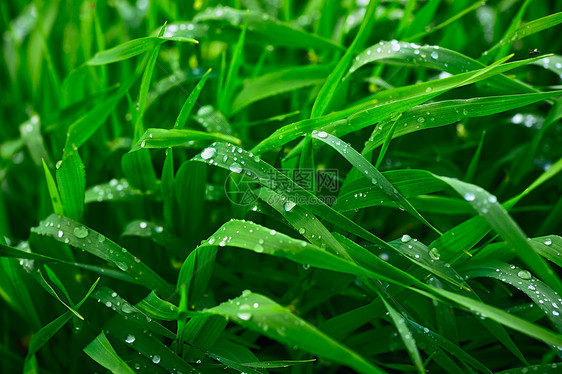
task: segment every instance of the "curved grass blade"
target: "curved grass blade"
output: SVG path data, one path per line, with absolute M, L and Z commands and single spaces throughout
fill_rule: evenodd
M 246 80 L 243 88 L 235 98 L 232 109 L 232 114 L 236 113 L 245 107 L 257 101 L 276 95 L 296 90 L 305 87 L 318 84 L 324 81 L 333 67 L 332 65 L 308 65 L 306 66 L 298 66 L 266 74 L 256 78 Z
M 352 147 L 344 143 L 338 138 L 323 131 L 312 131 L 312 137 L 321 141 L 330 146 L 343 156 L 369 180 L 379 188 L 397 204 L 399 208 L 404 209 L 413 216 L 438 233 L 440 232 L 436 229 L 423 217 L 419 213 L 411 204 L 374 166 Z
M 368 48 L 356 56 L 355 60 L 348 73 L 346 79 L 353 73 L 365 65 L 372 62 L 377 62 L 385 64 L 392 64 L 412 66 L 416 67 L 419 66 L 447 72 L 451 74 L 458 74 L 485 68 L 484 64 L 460 53 L 450 49 L 437 46 L 421 46 L 415 43 L 407 43 L 394 40 L 392 41 L 382 41 Z M 515 91 L 527 93 L 532 92 L 537 92 L 537 90 L 515 79 L 500 75 L 489 79 L 489 83 L 505 92 L 511 92 Z
M 422 130 L 456 123 L 465 119 L 490 115 L 503 112 L 535 103 L 562 94 L 562 90 L 550 92 L 475 98 L 463 100 L 450 100 L 420 105 L 403 113 L 396 126 L 393 138 L 396 138 L 411 133 Z M 383 143 L 385 138 L 390 130 L 387 126 L 376 127 L 363 152 L 370 152 Z
M 459 74 L 446 78 L 380 92 L 368 102 L 337 112 L 320 117 L 301 121 L 280 128 L 253 148 L 253 152 L 260 154 L 281 146 L 315 129 L 330 132 L 335 129 L 339 135 L 356 131 L 393 116 L 406 111 L 452 89 L 477 82 L 538 60 L 540 58 L 535 58 L 510 63 L 500 64 L 501 61 L 494 65 L 478 70 Z M 400 131 L 400 125 L 396 131 Z
M 47 185 L 53 208 L 53 213 L 60 215 L 64 215 L 63 208 L 59 192 L 53 177 L 47 165 L 42 158 L 43 169 L 44 169 Z
M 498 202 L 496 197 L 490 194 L 481 188 L 475 186 L 461 181 L 445 177 L 439 177 L 446 182 L 478 211 L 498 233 L 512 246 L 516 248 L 521 259 L 541 278 L 550 285 L 557 291 L 562 290 L 562 283 L 558 277 L 553 271 L 535 251 L 531 247 L 525 235 L 521 229 Z
M 548 236 L 540 237 L 531 239 L 529 243 L 535 251 L 548 260 L 552 262 L 558 266 L 562 268 L 562 237 L 554 235 L 550 235 Z
M 258 157 L 238 147 L 224 143 L 213 143 L 200 154 L 194 157 L 193 160 L 207 163 L 221 167 L 237 174 L 242 174 L 246 177 L 258 182 L 264 186 L 272 189 L 294 202 L 304 201 L 308 203 L 302 206 L 309 212 L 321 217 L 347 231 L 351 232 L 371 242 L 385 244 L 382 240 L 378 238 L 340 213 L 336 212 L 315 196 L 303 188 L 268 164 L 263 161 Z
M 135 373 L 115 351 L 102 331 L 96 338 L 83 349 L 86 354 L 101 365 L 115 374 L 133 374 Z
M 84 210 L 85 186 L 86 182 L 85 177 L 85 167 L 76 149 L 70 152 L 65 152 L 62 162 L 58 166 L 56 173 L 56 177 L 59 189 L 63 209 L 66 216 L 76 221 L 81 221 L 83 216 Z
M 337 200 L 332 207 L 336 210 L 342 212 L 378 205 L 394 205 L 394 201 L 378 187 L 368 180 L 364 178 L 359 178 L 346 185 L 344 185 Z M 448 188 L 447 184 L 426 170 L 407 169 L 405 170 L 396 170 L 386 171 L 381 173 L 404 197 L 409 198 L 421 195 L 442 191 Z
M 196 141 L 206 141 L 210 140 L 217 141 L 226 141 L 235 144 L 239 144 L 241 143 L 240 139 L 232 136 L 219 133 L 212 133 L 183 129 L 174 129 L 170 130 L 157 128 L 149 128 L 134 146 L 131 151 L 136 151 L 145 148 L 165 148 L 178 146 L 189 147 L 194 145 Z
M 123 178 L 119 179 L 113 179 L 106 183 L 99 184 L 91 187 L 85 191 L 85 204 L 94 202 L 115 201 L 123 201 L 130 200 L 135 197 L 145 196 L 141 191 L 131 187 L 127 179 Z
M 172 287 L 139 259 L 128 252 L 122 247 L 98 233 L 67 218 L 52 214 L 45 220 L 40 222 L 39 226 L 32 228 L 32 232 L 42 235 L 49 236 L 59 241 L 73 246 L 86 251 L 102 259 L 111 263 L 124 272 L 125 272 L 138 282 L 151 290 L 156 290 L 164 294 L 169 295 L 172 291 Z
M 276 19 L 265 13 L 252 10 L 248 10 L 248 37 L 253 36 L 259 39 L 261 45 L 268 44 L 290 47 L 291 48 L 315 48 L 333 50 L 341 49 L 341 47 L 330 40 L 317 35 L 308 33 L 304 31 L 291 26 Z M 229 24 L 237 29 L 241 29 L 246 15 L 246 11 L 239 10 L 224 6 L 216 6 L 207 8 L 195 16 L 193 21 L 197 23 L 203 22 L 207 23 L 218 22 Z
M 68 311 L 43 327 L 36 333 L 32 337 L 29 346 L 26 360 L 28 360 L 43 346 L 72 318 L 73 314 L 71 311 Z M 76 303 L 75 309 L 79 309 L 89 296 L 94 290 L 96 286 L 100 279 L 99 277 L 93 284 L 88 291 L 85 297 L 77 304 Z
M 153 364 L 170 372 L 195 373 L 201 373 L 184 360 L 178 356 L 158 339 L 147 332 L 141 327 L 132 322 L 117 315 L 106 325 L 105 331 L 117 340 L 125 343 L 131 348 L 150 359 Z M 150 367 L 149 372 L 156 372 L 161 369 L 154 367 Z
M 289 309 L 278 304 L 266 297 L 249 291 L 245 291 L 240 297 L 221 304 L 216 307 L 208 309 L 204 313 L 220 315 L 239 324 L 290 346 L 296 346 L 301 349 L 348 366 L 361 373 L 383 373 L 385 372 L 353 351 L 334 340 L 292 313 Z
M 547 29 L 555 26 L 562 23 L 562 12 L 558 12 L 560 13 L 551 14 L 547 16 L 525 23 L 518 27 L 514 30 L 503 37 L 498 43 L 488 50 L 488 53 L 490 53 L 498 48 L 503 46 L 507 44 L 526 37 L 533 34 Z
M 159 36 L 160 37 L 147 37 L 130 40 L 115 47 L 96 53 L 93 58 L 92 58 L 85 63 L 88 65 L 102 65 L 116 62 L 124 60 L 152 50 L 156 47 L 168 40 L 194 43 L 198 43 L 196 40 L 188 38 Z
M 471 262 L 463 267 L 461 273 L 469 278 L 482 277 L 494 278 L 511 285 L 524 293 L 542 310 L 557 330 L 562 332 L 562 319 L 560 316 L 562 305 L 562 300 L 559 295 L 544 283 L 534 277 L 526 270 L 498 261 L 489 260 L 484 263 L 481 262 L 477 263 Z
M 116 292 L 109 288 L 104 286 L 94 292 L 92 296 L 105 306 L 112 309 L 113 311 L 130 320 L 135 322 L 140 326 L 149 330 L 161 336 L 171 339 L 175 338 L 175 334 L 157 322 L 153 320 L 139 309 L 122 298 Z
M 138 303 L 136 305 L 137 308 L 146 314 L 153 318 L 165 321 L 173 321 L 177 319 L 178 315 L 178 308 L 173 304 L 158 297 L 154 291 Z
M 406 319 L 390 305 L 386 299 L 379 294 L 394 324 L 400 335 L 408 353 L 413 362 L 418 370 L 419 373 L 425 373 L 425 371 L 421 357 L 421 356 L 416 345 L 416 342 L 406 324 Z
M 192 110 L 212 70 L 213 69 L 208 69 L 192 91 L 182 107 L 182 108 L 174 125 L 174 129 L 182 129 L 187 121 Z

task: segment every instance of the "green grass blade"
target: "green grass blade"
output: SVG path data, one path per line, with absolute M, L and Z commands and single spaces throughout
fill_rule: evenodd
M 174 125 L 174 129 L 182 129 L 185 125 L 198 98 L 212 70 L 213 69 L 208 69 L 207 71 L 200 80 L 190 94 L 183 105 Z
M 417 369 L 419 373 L 424 373 L 425 371 L 422 361 L 421 356 L 416 345 L 416 342 L 407 326 L 405 318 L 391 306 L 385 298 L 381 298 L 389 314 L 405 345 L 409 355 Z
M 312 131 L 312 137 L 321 141 L 330 146 L 343 156 L 369 180 L 380 189 L 395 202 L 402 209 L 404 209 L 413 216 L 438 233 L 440 232 L 432 226 L 425 218 L 420 215 L 406 198 L 402 195 L 396 189 L 374 166 L 352 147 L 342 143 L 338 138 L 325 132 Z
M 241 143 L 240 139 L 229 135 L 218 133 L 210 133 L 193 130 L 181 129 L 165 130 L 167 129 L 149 128 L 134 146 L 131 151 L 136 151 L 145 148 L 164 148 L 180 146 L 183 147 L 192 147 L 198 141 L 226 141 L 235 144 L 239 144 Z
M 66 216 L 76 221 L 81 221 L 84 213 L 85 187 L 86 182 L 84 165 L 76 149 L 71 152 L 66 152 L 61 163 L 57 165 L 56 175 L 63 209 Z
M 325 82 L 320 91 L 314 103 L 311 114 L 311 118 L 321 117 L 327 110 L 339 85 L 341 80 L 346 72 L 355 52 L 356 48 L 362 46 L 367 38 L 375 19 L 375 12 L 379 3 L 379 0 L 371 0 L 368 5 L 359 30 L 352 44 L 347 50 Z
M 51 173 L 47 165 L 43 159 L 42 161 L 44 170 L 48 189 L 52 204 L 54 213 L 60 215 L 64 215 L 62 203 L 57 186 Z
M 101 365 L 115 374 L 133 374 L 134 370 L 129 367 L 125 362 L 115 351 L 102 331 L 98 336 L 83 349 L 86 354 Z
M 230 302 L 223 303 L 216 307 L 208 309 L 205 313 L 221 315 L 243 326 L 291 346 L 297 346 L 302 349 L 325 358 L 333 360 L 346 365 L 362 373 L 383 373 L 383 371 L 367 360 L 348 348 L 332 339 L 305 321 L 291 313 L 290 310 L 278 304 L 266 297 L 246 290 L 241 296 Z
M 111 263 L 119 269 L 129 275 L 138 282 L 151 290 L 157 290 L 165 294 L 171 294 L 171 286 L 167 283 L 151 269 L 139 259 L 111 240 L 91 229 L 77 223 L 67 218 L 53 214 L 43 221 L 36 227 L 32 229 L 32 232 L 42 235 L 50 236 L 58 241 L 71 245 L 77 248 L 82 249 L 100 258 Z

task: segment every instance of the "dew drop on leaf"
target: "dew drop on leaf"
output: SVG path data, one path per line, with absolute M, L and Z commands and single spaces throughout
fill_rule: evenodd
M 235 173 L 239 173 L 238 174 L 242 172 L 242 168 L 241 165 L 235 162 L 230 165 L 229 170 Z
M 160 362 L 161 358 L 159 355 L 154 355 L 152 358 L 152 362 L 156 364 L 158 364 Z
M 401 241 L 405 243 L 410 241 L 411 239 L 412 238 L 408 235 L 406 234 L 401 237 Z
M 552 240 L 550 238 L 546 238 L 544 241 L 544 244 L 548 246 L 552 244 Z
M 133 343 L 135 340 L 135 336 L 131 334 L 128 334 L 126 337 L 125 342 L 129 344 Z
M 82 226 L 78 227 L 75 227 L 73 231 L 74 235 L 78 238 L 86 238 L 88 235 L 88 230 L 86 227 Z
M 520 270 L 517 274 L 518 277 L 522 279 L 528 280 L 532 278 L 532 276 L 529 271 L 525 270 Z
M 467 201 L 474 201 L 475 199 L 475 194 L 471 192 L 468 192 L 464 194 L 464 199 Z
M 206 160 L 212 158 L 216 153 L 216 149 L 211 147 L 208 147 L 210 148 L 206 148 L 201 154 L 201 157 Z
M 440 254 L 437 248 L 431 248 L 429 252 L 429 256 L 434 260 L 439 260 L 440 256 Z

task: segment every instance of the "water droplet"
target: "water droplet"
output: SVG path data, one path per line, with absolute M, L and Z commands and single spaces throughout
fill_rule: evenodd
M 59 169 L 62 165 L 62 160 L 58 160 L 60 161 L 57 161 L 56 165 L 56 169 Z
M 432 87 L 427 87 L 425 91 L 427 93 L 431 92 L 432 91 Z
M 275 235 L 276 233 L 276 231 L 275 230 L 271 230 L 270 233 L 270 235 Z
M 85 226 L 81 226 L 79 227 L 75 227 L 73 231 L 74 235 L 78 238 L 86 238 L 88 235 L 88 230 Z
M 391 47 L 393 51 L 399 51 L 400 49 L 400 44 L 396 43 L 391 45 L 393 46 Z
M 121 308 L 122 311 L 127 314 L 134 312 L 134 308 L 129 304 L 128 303 L 124 303 Z
M 544 241 L 544 244 L 548 246 L 552 244 L 552 240 L 550 238 L 546 238 Z
M 520 270 L 516 275 L 522 279 L 528 280 L 532 278 L 532 276 L 529 271 L 524 270 Z
M 235 173 L 239 173 L 238 174 L 242 172 L 242 168 L 241 165 L 235 162 L 230 165 L 229 170 Z
M 304 235 L 306 231 L 305 228 L 301 228 L 298 230 L 299 234 Z
M 488 196 L 488 200 L 487 198 L 488 202 L 489 202 L 493 204 L 497 202 L 497 197 L 495 195 L 492 195 Z
M 429 252 L 429 256 L 434 260 L 439 260 L 440 256 L 440 254 L 437 248 L 431 248 Z
M 115 264 L 119 269 L 123 271 L 127 271 L 128 267 L 126 263 L 125 262 L 121 262 L 119 261 L 115 263 Z
M 328 135 L 327 132 L 323 131 L 318 132 L 318 137 L 323 138 L 327 138 Z
M 287 200 L 284 205 L 284 211 L 287 212 L 291 211 L 296 205 L 293 201 Z
M 135 336 L 131 334 L 128 334 L 126 337 L 125 342 L 129 344 L 133 343 L 135 340 Z
M 475 199 L 475 194 L 471 192 L 466 192 L 464 195 L 464 199 L 467 201 L 474 201 Z
M 423 123 L 425 122 L 425 118 L 423 117 L 418 117 L 417 120 L 418 123 Z
M 160 362 L 161 358 L 159 355 L 154 355 L 152 358 L 152 362 L 156 364 L 158 364 Z
M 552 314 L 555 316 L 559 316 L 560 313 L 559 312 L 554 310 L 553 312 L 552 310 Z
M 412 238 L 408 235 L 406 234 L 401 237 L 401 241 L 405 243 L 410 241 L 411 239 Z
M 216 153 L 216 149 L 211 147 L 208 147 L 210 148 L 206 148 L 201 154 L 201 157 L 206 160 L 212 158 Z
M 62 230 L 58 230 L 57 234 L 58 238 L 62 238 L 63 236 L 63 232 Z
M 435 51 L 431 53 L 431 57 L 434 59 L 437 59 L 438 57 L 438 53 Z

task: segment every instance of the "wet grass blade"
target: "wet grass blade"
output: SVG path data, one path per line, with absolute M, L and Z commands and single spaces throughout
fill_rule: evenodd
M 85 353 L 101 365 L 115 374 L 131 374 L 135 371 L 129 367 L 125 362 L 115 351 L 102 331 L 93 341 L 84 348 Z
M 321 141 L 330 146 L 343 156 L 369 180 L 379 188 L 397 204 L 399 208 L 406 210 L 406 211 L 439 234 L 439 231 L 432 226 L 425 218 L 421 216 L 406 198 L 398 192 L 394 186 L 367 160 L 358 152 L 350 146 L 343 144 L 341 140 L 334 136 L 325 132 L 312 131 L 312 137 Z
M 212 70 L 213 69 L 208 69 L 192 91 L 186 100 L 178 116 L 174 125 L 174 129 L 182 129 L 185 125 L 198 98 Z

